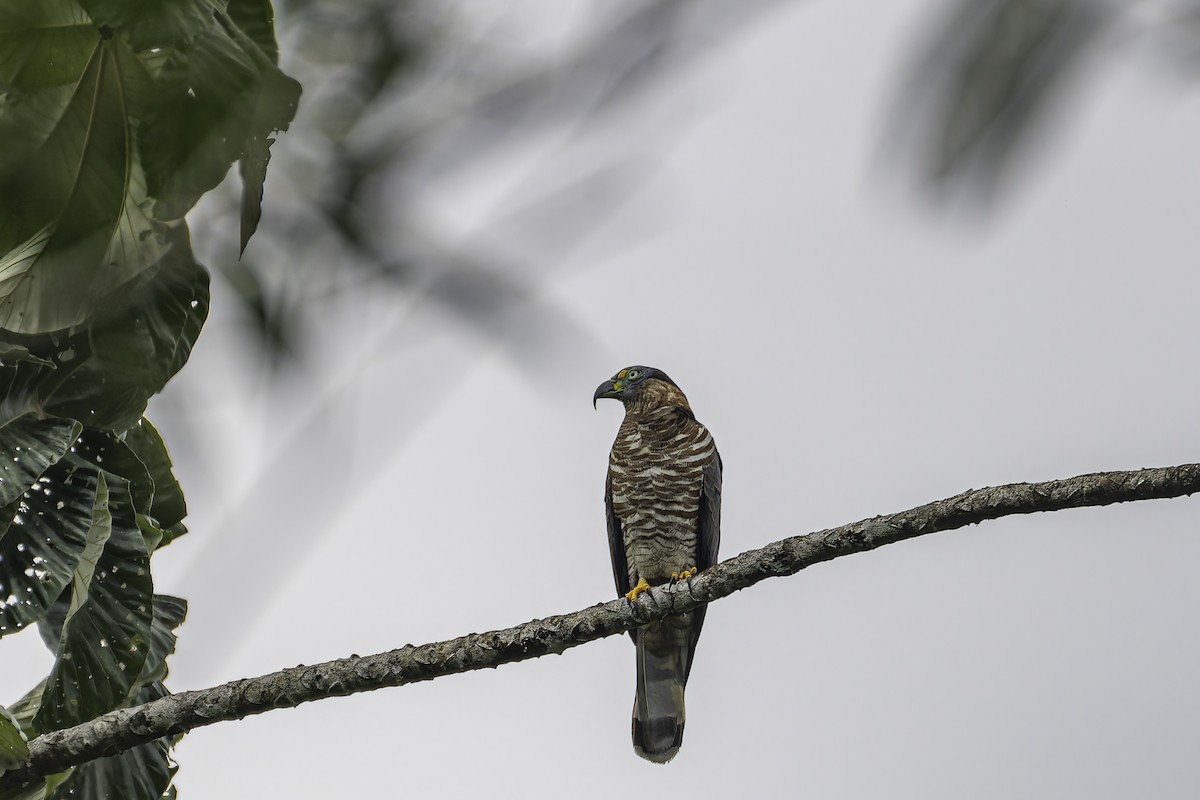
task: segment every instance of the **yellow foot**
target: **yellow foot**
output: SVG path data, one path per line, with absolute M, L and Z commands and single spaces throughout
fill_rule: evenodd
M 635 602 L 640 594 L 647 591 L 651 588 L 643 576 L 639 580 L 638 584 L 631 589 L 625 596 L 630 602 Z
M 685 569 L 679 572 L 672 572 L 672 581 L 687 580 L 698 573 L 699 571 L 698 567 L 690 567 L 692 568 Z

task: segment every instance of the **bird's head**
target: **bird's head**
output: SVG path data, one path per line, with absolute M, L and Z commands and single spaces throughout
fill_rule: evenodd
M 626 407 L 627 411 L 642 405 L 650 407 L 665 403 L 687 406 L 687 402 L 682 392 L 672 379 L 659 369 L 639 365 L 622 369 L 610 379 L 602 383 L 594 392 L 593 401 L 594 407 L 600 398 L 620 399 Z

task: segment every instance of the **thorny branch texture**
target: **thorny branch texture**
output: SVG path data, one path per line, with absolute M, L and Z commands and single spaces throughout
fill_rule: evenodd
M 791 575 L 811 565 L 908 539 L 1010 515 L 1187 495 L 1200 490 L 1200 463 L 1170 467 L 1097 473 L 1046 482 L 1012 484 L 970 491 L 905 511 L 778 541 L 720 563 L 684 584 L 656 587 L 632 604 L 622 598 L 572 613 L 532 621 L 514 627 L 361 657 L 355 656 L 310 666 L 298 666 L 263 676 L 237 680 L 210 689 L 182 692 L 136 707 L 117 710 L 77 726 L 44 734 L 31 742 L 28 767 L 8 772 L 0 781 L 0 787 L 38 775 L 46 775 L 153 740 L 211 724 L 330 697 L 429 680 L 447 675 L 535 658 L 626 631 L 724 597 L 771 577 Z

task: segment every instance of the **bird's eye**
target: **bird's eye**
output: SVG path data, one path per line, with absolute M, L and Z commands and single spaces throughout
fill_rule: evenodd
M 641 377 L 641 371 L 636 369 L 628 371 L 628 379 L 636 379 Z

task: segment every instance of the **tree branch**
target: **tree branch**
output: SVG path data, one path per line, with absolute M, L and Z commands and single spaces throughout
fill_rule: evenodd
M 540 657 L 631 629 L 727 596 L 767 578 L 794 574 L 808 566 L 922 535 L 1010 515 L 1187 495 L 1200 490 L 1200 463 L 1182 466 L 1089 474 L 1056 481 L 1013 484 L 971 491 L 902 512 L 779 541 L 720 563 L 685 584 L 657 587 L 632 604 L 623 599 L 505 629 L 361 657 L 355 656 L 311 666 L 303 665 L 258 677 L 238 680 L 205 690 L 183 692 L 136 707 L 117 710 L 77 726 L 45 734 L 30 742 L 30 766 L 4 775 L 0 787 L 34 776 L 45 775 L 163 737 L 219 722 L 326 698 L 433 679 L 442 676 Z

